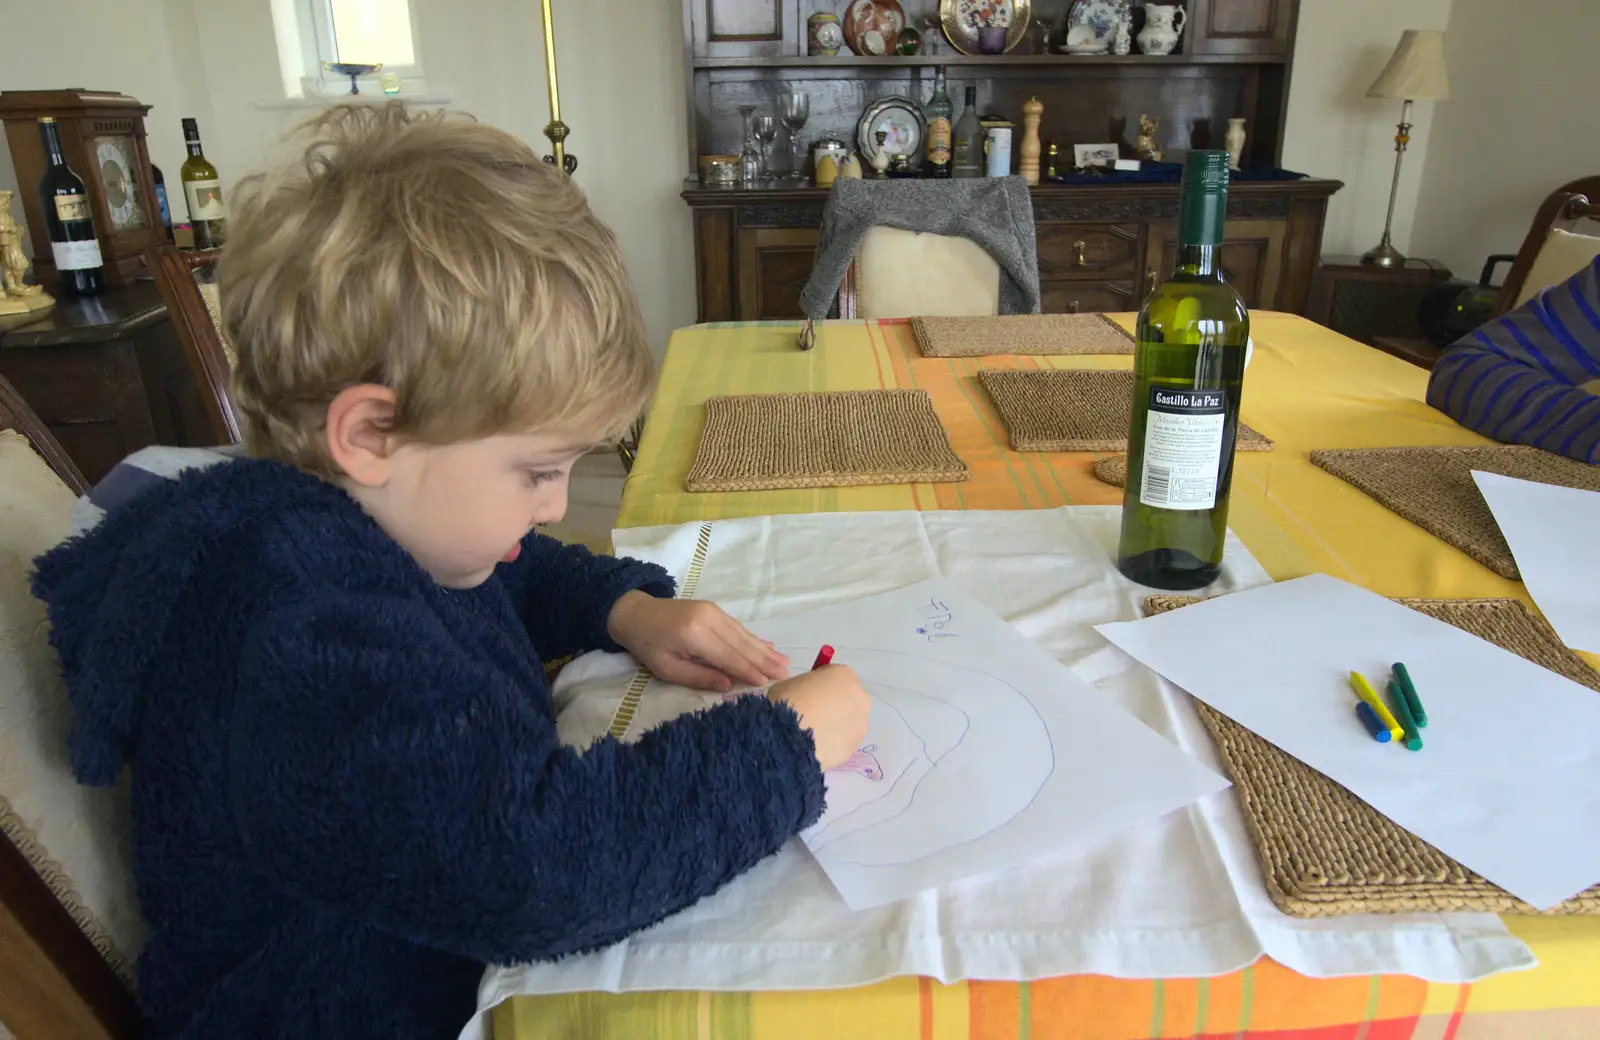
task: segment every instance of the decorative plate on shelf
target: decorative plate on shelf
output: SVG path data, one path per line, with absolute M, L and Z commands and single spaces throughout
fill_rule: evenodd
M 1074 0 L 1067 16 L 1066 36 L 1061 50 L 1066 53 L 1103 53 L 1109 50 L 1117 28 L 1127 6 L 1126 2 L 1119 3 L 1115 0 Z
M 980 55 L 977 30 L 986 16 L 994 23 L 1004 21 L 1007 26 L 1005 51 L 1010 51 L 1020 43 L 1029 30 L 1032 0 L 940 0 L 939 15 L 944 34 L 953 46 L 964 55 Z
M 898 0 L 851 0 L 842 17 L 845 40 L 851 51 L 858 55 L 871 56 L 886 56 L 894 53 L 900 32 L 907 24 L 905 13 Z
M 892 159 L 896 155 L 905 155 L 913 160 L 917 155 L 925 137 L 925 123 L 918 103 L 904 96 L 891 96 L 876 100 L 867 107 L 857 126 L 857 146 L 864 163 L 870 164 L 870 160 L 877 150 L 875 132 L 881 130 L 887 132 L 884 147 Z

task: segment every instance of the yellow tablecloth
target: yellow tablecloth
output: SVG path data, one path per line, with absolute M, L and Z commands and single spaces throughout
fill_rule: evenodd
M 631 527 L 764 514 L 822 511 L 1039 507 L 1120 503 L 1122 493 L 1091 476 L 1095 453 L 1016 453 L 1007 449 L 1005 431 L 974 375 L 983 368 L 1127 368 L 1127 356 L 921 358 L 904 322 L 830 322 L 820 329 L 816 350 L 799 352 L 794 323 L 703 325 L 679 331 L 671 341 L 638 459 L 627 484 L 619 526 Z M 1314 981 L 1266 960 L 1227 976 L 1206 980 L 1127 980 L 1076 976 L 1025 983 L 940 983 L 912 977 L 845 991 L 736 994 L 680 993 L 518 998 L 495 1013 L 496 1040 L 591 1036 L 773 1040 L 809 1037 L 940 1040 L 1034 1037 L 1080 1040 L 1147 1040 L 1151 1038 L 1537 1040 L 1600 1037 L 1600 918 L 1508 918 L 1509 927 L 1540 957 L 1540 968 L 1471 985 L 1437 985 L 1395 975 Z M 1242 418 L 1277 442 L 1275 452 L 1238 455 L 1229 523 L 1275 580 L 1323 571 L 1389 596 L 1463 597 L 1514 596 L 1527 601 L 1526 592 L 1309 463 L 1307 454 L 1315 448 L 1481 443 L 1480 438 L 1423 404 L 1426 372 L 1295 316 L 1258 312 L 1252 318 L 1256 349 L 1245 383 Z M 700 437 L 706 398 L 719 394 L 878 388 L 925 388 L 974 479 L 966 483 L 709 494 L 688 494 L 682 485 Z

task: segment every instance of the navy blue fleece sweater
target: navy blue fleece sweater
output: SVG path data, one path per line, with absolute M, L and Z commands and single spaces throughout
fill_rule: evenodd
M 811 739 L 787 707 L 747 697 L 666 724 L 630 746 L 606 739 L 581 752 L 559 745 L 541 661 L 589 648 L 612 648 L 605 622 L 616 599 L 631 588 L 671 596 L 671 579 L 654 565 L 602 557 L 531 534 L 519 558 L 474 590 L 442 589 L 340 489 L 276 463 L 239 460 L 154 483 L 91 530 L 39 559 L 35 591 L 46 601 L 76 715 L 70 748 L 80 780 L 103 785 L 131 766 L 135 881 L 150 934 L 139 964 L 140 999 L 154 1037 L 452 1038 L 471 1015 L 483 964 L 555 957 L 608 945 L 702 898 L 756 863 L 821 814 L 824 786 Z

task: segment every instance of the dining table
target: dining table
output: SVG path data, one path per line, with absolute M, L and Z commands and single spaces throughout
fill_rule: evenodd
M 683 328 L 670 341 L 620 508 L 620 529 L 773 514 L 897 510 L 1014 510 L 1121 503 L 1123 493 L 1091 472 L 1102 452 L 1013 452 L 1000 418 L 976 377 L 979 369 L 1129 369 L 1130 354 L 922 358 L 907 320 L 823 322 L 813 350 L 797 349 L 797 322 L 710 323 Z M 849 989 L 745 992 L 681 991 L 516 996 L 495 1007 L 492 1020 L 495 1040 L 610 1036 L 658 1040 L 785 1040 L 807 1038 L 882 1040 L 1153 1040 L 1157 1038 L 1272 1040 L 1571 1040 L 1600 1037 L 1600 916 L 1505 916 L 1506 927 L 1532 949 L 1539 967 L 1464 984 L 1440 984 L 1398 974 L 1312 979 L 1267 959 L 1218 977 L 1146 979 L 1075 975 L 1018 982 L 902 977 Z M 1488 443 L 1424 403 L 1427 371 L 1292 314 L 1252 313 L 1253 356 L 1244 381 L 1241 419 L 1276 442 L 1273 451 L 1238 454 L 1228 524 L 1275 581 L 1321 572 L 1391 597 L 1530 599 L 1526 591 L 1310 462 L 1313 449 Z M 876 389 L 924 389 L 971 477 L 959 482 L 691 494 L 683 486 L 704 426 L 707 399 L 718 395 Z M 1110 315 L 1131 332 L 1136 315 Z

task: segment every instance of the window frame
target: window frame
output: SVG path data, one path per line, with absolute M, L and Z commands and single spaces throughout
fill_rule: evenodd
M 296 0 L 295 11 L 305 69 L 301 84 L 306 95 L 327 95 L 333 87 L 343 86 L 348 89 L 350 78 L 330 71 L 323 67 L 323 61 L 334 62 L 339 59 L 330 0 Z M 410 24 L 414 61 L 407 65 L 384 65 L 382 72 L 398 74 L 405 85 L 404 94 L 420 94 L 425 88 L 414 0 L 404 0 Z M 362 87 L 371 87 L 371 93 L 381 94 L 378 75 L 357 78 Z

